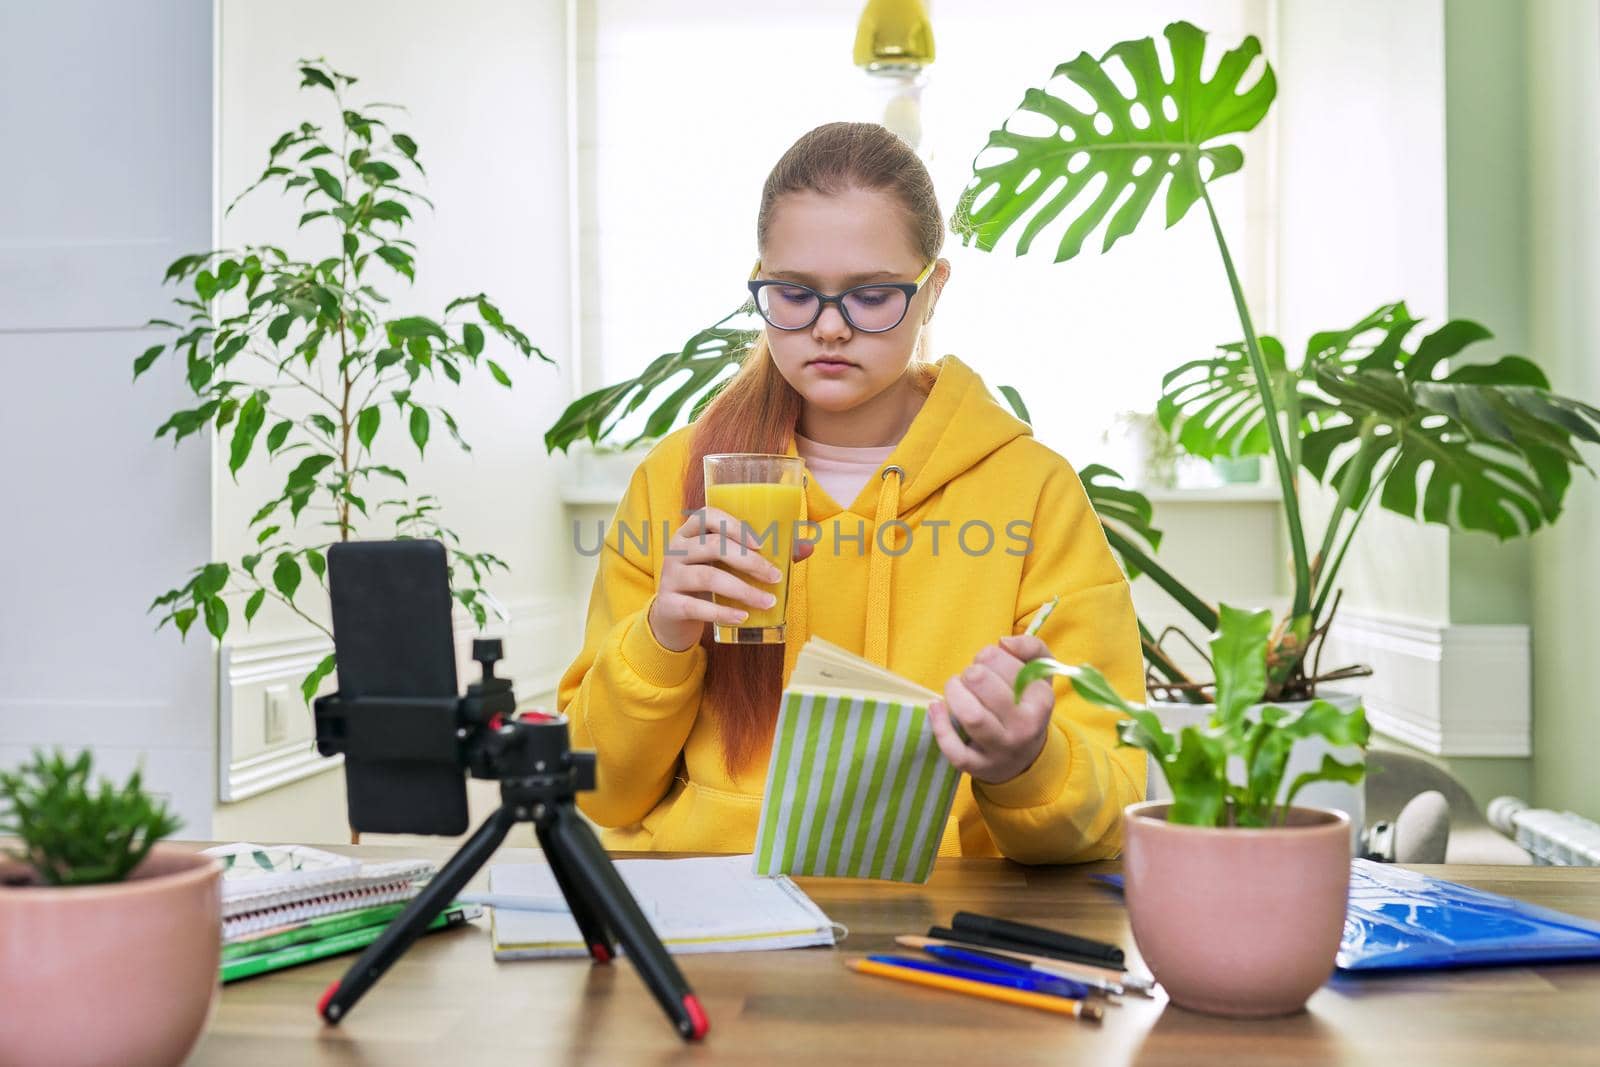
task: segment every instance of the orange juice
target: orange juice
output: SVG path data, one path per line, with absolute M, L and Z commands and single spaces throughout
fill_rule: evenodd
M 747 572 L 725 564 L 720 566 L 752 586 L 774 594 L 776 601 L 772 607 L 763 609 L 713 595 L 715 603 L 732 605 L 749 612 L 749 617 L 739 626 L 744 629 L 783 627 L 785 619 L 788 584 L 796 525 L 804 516 L 804 488 L 795 484 L 734 482 L 708 485 L 706 489 L 707 505 L 725 512 L 749 526 L 753 538 L 759 542 L 759 554 L 778 568 L 781 576 L 775 584 L 757 581 Z M 729 536 L 736 539 L 741 531 L 729 530 Z M 739 549 L 735 546 L 728 550 L 735 554 Z

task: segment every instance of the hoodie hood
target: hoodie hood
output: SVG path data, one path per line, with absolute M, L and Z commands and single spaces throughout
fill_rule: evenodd
M 913 507 L 1017 437 L 1032 436 L 1030 427 L 1007 410 L 989 391 L 978 374 L 951 354 L 936 362 L 937 374 L 932 389 L 909 428 L 881 469 L 875 486 L 870 482 L 854 502 L 845 504 L 841 512 L 832 512 L 822 494 L 808 493 L 811 519 L 827 519 L 847 511 L 876 521 L 884 485 L 883 471 L 897 469 L 903 472 L 897 487 L 899 505 L 889 519 Z M 788 454 L 798 455 L 791 440 Z
M 975 372 L 951 354 L 936 363 L 937 373 L 932 389 L 906 433 L 882 467 L 846 509 L 834 512 L 814 482 L 807 495 L 808 517 L 815 522 L 850 513 L 870 522 L 863 656 L 876 663 L 887 666 L 889 608 L 893 593 L 894 563 L 901 540 L 899 528 L 888 529 L 880 540 L 878 532 L 1012 440 L 1032 434 L 1029 426 L 1002 407 Z M 786 624 L 784 678 L 787 682 L 800 649 L 810 635 L 809 603 L 810 559 L 794 565 Z M 791 440 L 789 455 L 798 455 Z

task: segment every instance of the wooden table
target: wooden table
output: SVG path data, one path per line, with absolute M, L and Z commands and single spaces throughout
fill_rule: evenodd
M 712 1021 L 708 1040 L 698 1047 L 681 1043 L 630 965 L 591 966 L 586 960 L 493 962 L 486 925 L 426 936 L 373 988 L 340 1027 L 325 1027 L 313 1008 L 320 994 L 356 957 L 346 956 L 225 986 L 193 1064 L 363 1064 L 504 1065 L 673 1063 L 990 1065 L 1241 1064 L 1534 1064 L 1545 1067 L 1600 1063 L 1600 962 L 1357 979 L 1334 977 L 1296 1016 L 1243 1023 L 1193 1014 L 1156 998 L 1125 997 L 1099 1025 L 850 973 L 842 958 L 892 948 L 895 934 L 917 933 L 963 909 L 1046 923 L 1126 946 L 1130 964 L 1140 963 L 1120 898 L 1087 878 L 1117 864 L 1035 869 L 996 860 L 941 861 L 927 886 L 800 879 L 812 899 L 851 932 L 839 948 L 678 957 Z M 1600 920 L 1600 869 L 1464 866 L 1418 868 L 1434 875 Z M 448 849 L 359 847 L 347 851 L 370 857 L 426 856 L 443 861 Z M 502 849 L 499 862 L 536 860 L 533 849 Z

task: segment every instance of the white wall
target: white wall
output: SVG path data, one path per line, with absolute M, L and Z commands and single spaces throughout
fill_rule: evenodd
M 213 790 L 215 675 L 207 641 L 155 633 L 145 606 L 208 553 L 211 503 L 209 457 L 204 443 L 174 451 L 153 439 L 154 429 L 186 400 L 180 368 L 167 361 L 133 385 L 131 361 L 157 338 L 139 327 L 164 307 L 160 281 L 168 261 L 209 243 L 211 217 L 212 9 L 206 0 L 153 0 L 138 6 L 104 1 L 0 6 L 0 38 L 8 45 L 0 73 L 0 143 L 7 147 L 0 173 L 0 368 L 7 386 L 0 407 L 0 496 L 9 508 L 0 547 L 0 766 L 13 767 L 34 745 L 95 746 L 97 768 L 120 781 L 139 762 L 149 788 L 169 796 L 190 837 L 209 837 Z
M 1447 314 L 1444 30 L 1442 0 L 1346 0 L 1337 4 L 1279 2 L 1276 46 L 1279 198 L 1276 332 L 1296 359 L 1312 332 L 1349 326 L 1383 303 L 1399 299 L 1436 328 Z M 1442 622 L 1449 620 L 1448 533 L 1443 528 L 1422 526 L 1373 507 L 1341 571 L 1345 610 Z M 1308 537 L 1315 552 L 1331 497 L 1306 484 Z
M 757 254 L 754 231 L 762 184 L 781 154 L 807 129 L 835 120 L 882 120 L 884 91 L 850 61 L 862 0 L 819 0 L 797 5 L 750 4 L 741 0 L 598 0 L 585 6 L 578 36 L 586 283 L 582 289 L 586 390 L 630 376 L 746 300 L 744 282 Z M 989 254 L 947 237 L 944 253 L 953 269 L 928 337 L 933 356 L 955 353 L 993 385 L 1011 384 L 1026 398 L 1038 438 L 1080 465 L 1112 459 L 1101 435 L 1121 410 L 1153 411 L 1164 372 L 1241 334 L 1204 211 L 1196 208 L 1178 228 L 1163 229 L 1159 204 L 1136 232 L 1102 256 L 1097 234 L 1070 263 L 1051 262 L 1066 225 L 1099 190 L 1093 187 L 1040 234 L 1028 256 L 1014 255 L 1019 226 Z M 1267 0 L 1151 0 L 1138 4 L 1063 4 L 1055 0 L 938 0 L 930 5 L 938 55 L 926 74 L 921 145 L 944 214 L 952 213 L 991 132 L 1010 118 L 1028 90 L 1048 83 L 1056 67 L 1086 51 L 1097 56 L 1120 40 L 1156 36 L 1171 20 L 1189 19 L 1211 32 L 1212 58 L 1265 27 Z M 1270 153 L 1265 128 L 1241 139 L 1249 163 L 1244 173 L 1219 182 L 1213 194 L 1253 302 L 1264 300 Z M 642 411 L 623 425 L 643 429 Z M 641 175 L 648 175 L 650 195 L 640 195 Z
M 378 265 L 375 282 L 393 301 L 391 313 L 439 315 L 450 298 L 484 290 L 559 366 L 523 360 L 506 346 L 491 354 L 510 372 L 515 387 L 507 391 L 482 371 L 455 388 L 445 381 L 418 389 L 454 412 L 474 452 L 461 454 L 439 426 L 422 462 L 405 434 L 391 424 L 379 438 L 378 458 L 412 472 L 410 494 L 435 493 L 443 500 L 445 519 L 470 549 L 492 551 L 512 567 L 488 587 L 513 613 L 510 625 L 493 621 L 485 632 L 507 637 L 507 669 L 524 701 L 549 688 L 577 650 L 574 599 L 568 576 L 571 533 L 562 522 L 554 464 L 545 456 L 541 435 L 570 399 L 571 352 L 568 220 L 565 4 L 557 0 L 518 4 L 477 0 L 445 6 L 422 1 L 262 4 L 223 0 L 219 6 L 219 202 L 226 204 L 261 172 L 271 141 L 303 120 L 338 123 L 324 91 L 300 91 L 296 59 L 315 55 L 360 80 L 350 91 L 352 101 L 394 101 L 410 111 L 394 121 L 418 141 L 434 212 L 421 211 L 404 235 L 419 245 L 414 286 Z M 322 651 L 313 629 L 287 612 L 264 610 L 251 630 L 230 634 L 231 736 L 235 785 L 269 784 L 309 770 L 302 737 L 309 734 L 309 717 L 297 698 L 297 680 Z M 310 255 L 338 254 L 332 229 L 295 231 L 300 197 L 262 188 L 219 224 L 222 247 L 267 241 Z M 247 519 L 281 489 L 287 468 L 256 457 L 233 482 L 219 478 L 216 512 L 218 557 L 233 560 L 255 548 Z M 263 689 L 286 685 L 292 710 L 286 743 L 265 745 L 261 715 Z M 315 589 L 297 598 L 325 618 L 326 603 Z M 229 810 L 225 825 L 248 830 L 247 811 Z M 364 536 L 389 536 L 391 528 L 376 522 L 361 527 Z M 302 537 L 322 536 L 302 516 Z M 343 810 L 328 813 L 333 828 L 343 827 Z M 271 797 L 275 810 L 293 801 Z

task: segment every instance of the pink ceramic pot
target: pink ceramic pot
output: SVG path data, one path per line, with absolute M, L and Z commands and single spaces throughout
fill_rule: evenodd
M 1124 866 L 1130 921 L 1140 953 L 1173 1002 L 1196 1011 L 1238 1017 L 1276 1016 L 1297 1011 L 1332 972 L 1346 911 L 1349 876 L 1349 822 L 1342 812 L 1293 807 L 1285 826 L 1268 829 L 1209 828 L 1167 823 L 1168 802 L 1143 802 L 1126 807 Z
M 193 1048 L 206 1022 L 219 982 L 220 932 L 220 866 L 210 856 L 159 845 L 129 879 L 121 883 L 65 888 L 7 885 L 24 870 L 14 863 L 0 863 L 0 1065 L 164 1067 L 181 1063 Z

